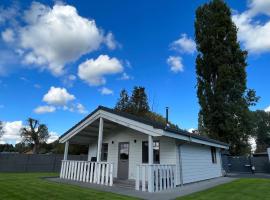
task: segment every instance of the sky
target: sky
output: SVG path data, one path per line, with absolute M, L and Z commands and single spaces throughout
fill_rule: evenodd
M 147 92 L 151 109 L 163 115 L 165 114 L 165 107 L 169 106 L 169 119 L 183 129 L 190 130 L 197 127 L 197 117 L 199 109 L 198 100 L 196 96 L 196 76 L 195 72 L 196 46 L 194 39 L 194 22 L 196 8 L 206 2 L 206 0 L 186 1 L 173 0 L 167 1 L 156 0 L 142 1 L 123 0 L 113 1 L 100 0 L 82 1 L 69 0 L 63 1 L 20 1 L 0 0 L 0 119 L 3 123 L 5 133 L 0 142 L 14 144 L 20 141 L 19 129 L 25 125 L 27 118 L 32 117 L 47 125 L 51 135 L 49 142 L 53 141 L 99 105 L 114 107 L 122 88 L 131 92 L 134 86 L 144 86 Z M 269 90 L 270 82 L 269 76 L 270 72 L 269 62 L 270 44 L 270 0 L 244 0 L 240 1 L 226 0 L 232 11 L 232 18 L 238 28 L 238 39 L 242 48 L 248 50 L 249 54 L 247 61 L 248 87 L 256 90 L 257 95 L 261 97 L 257 105 L 251 109 L 258 109 L 270 111 L 270 94 Z

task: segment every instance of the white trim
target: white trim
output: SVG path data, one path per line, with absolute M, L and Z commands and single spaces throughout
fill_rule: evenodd
M 106 119 L 112 121 L 116 123 L 130 128 L 136 130 L 140 132 L 142 132 L 148 135 L 157 136 L 162 136 L 163 130 L 161 129 L 152 128 L 154 127 L 134 120 L 130 119 L 114 114 L 110 113 L 106 111 L 100 110 L 101 116 Z
M 103 142 L 103 118 L 100 118 L 99 127 L 98 143 L 97 152 L 97 162 L 100 162 L 101 158 L 102 140 Z
M 69 145 L 69 141 L 66 141 L 65 143 L 64 156 L 63 160 L 67 160 L 68 153 Z
M 171 133 L 167 131 L 164 131 L 164 136 L 170 137 L 173 138 L 182 140 L 194 143 L 201 144 L 209 146 L 217 147 L 218 148 L 229 149 L 229 147 L 225 145 L 218 144 L 211 142 L 206 141 L 199 139 L 193 138 L 191 137 L 178 134 Z
M 149 135 L 148 138 L 148 163 L 149 165 L 153 164 L 153 139 L 151 135 Z
M 156 129 L 149 125 L 133 120 L 114 114 L 108 112 L 103 110 L 99 110 L 91 116 L 72 130 L 66 135 L 62 137 L 59 141 L 61 143 L 63 143 L 71 138 L 78 133 L 83 129 L 92 123 L 96 120 L 101 117 L 108 120 L 116 123 L 130 128 L 146 134 L 148 135 L 157 136 L 162 136 L 163 130 L 161 129 Z
M 172 133 L 168 131 L 164 131 L 163 129 L 154 128 L 153 126 L 145 124 L 141 122 L 134 120 L 108 112 L 104 110 L 100 109 L 76 127 L 67 134 L 62 137 L 59 141 L 60 143 L 64 143 L 78 133 L 83 129 L 88 126 L 99 118 L 101 117 L 108 120 L 124 126 L 155 137 L 164 136 L 190 142 L 221 148 L 225 149 L 229 149 L 229 147 L 225 145 L 219 144 L 212 142 L 190 137 L 190 136 L 181 135 L 176 133 Z
M 60 138 L 59 142 L 62 143 L 63 143 L 75 135 L 90 124 L 94 122 L 94 121 L 98 119 L 100 114 L 98 110 L 97 112 L 90 116 L 89 117 L 89 118 L 84 121 L 79 125 L 72 130 L 66 135 L 61 138 Z

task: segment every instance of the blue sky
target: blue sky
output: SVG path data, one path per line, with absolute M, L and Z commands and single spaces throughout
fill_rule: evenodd
M 103 0 L 91 1 L 17 1 L 1 0 L 0 8 L 0 120 L 4 122 L 6 133 L 0 142 L 16 143 L 20 140 L 18 131 L 28 117 L 33 117 L 48 125 L 53 140 L 99 105 L 113 107 L 122 88 L 131 91 L 133 87 L 137 85 L 146 87 L 151 107 L 155 111 L 164 115 L 166 105 L 170 107 L 170 120 L 184 129 L 197 128 L 197 115 L 199 108 L 196 95 L 196 86 L 195 63 L 196 53 L 194 39 L 194 25 L 195 11 L 197 7 L 207 1 L 203 0 L 184 2 L 176 0 L 168 1 L 107 1 Z M 242 48 L 249 50 L 248 63 L 248 87 L 255 89 L 261 98 L 257 106 L 251 109 L 270 109 L 269 77 L 270 71 L 269 63 L 270 41 L 270 2 L 266 0 L 239 1 L 227 0 L 228 5 L 232 8 L 234 20 L 239 29 L 239 38 Z

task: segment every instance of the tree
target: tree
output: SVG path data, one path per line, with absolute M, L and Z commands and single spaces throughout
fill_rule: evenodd
M 270 145 L 270 113 L 260 110 L 256 110 L 258 111 L 253 112 L 253 128 L 252 135 L 254 136 L 256 143 L 256 152 L 265 152 Z
M 0 121 L 0 122 L 0 138 L 3 136 L 4 132 L 3 128 L 4 130 L 3 125 L 2 121 Z
M 229 7 L 221 0 L 214 0 L 199 7 L 196 12 L 195 27 L 195 34 L 198 53 L 196 60 L 197 88 L 197 94 L 200 106 L 199 119 L 199 127 L 200 131 L 212 138 L 217 139 L 230 144 L 230 152 L 237 155 L 249 152 L 249 145 L 248 141 L 251 128 L 250 120 L 251 118 L 249 108 L 250 105 L 254 105 L 258 100 L 254 90 L 248 90 L 246 85 L 247 79 L 246 70 L 247 62 L 246 64 L 247 52 L 241 50 L 237 37 L 237 29 L 231 18 L 231 12 Z
M 47 126 L 44 124 L 40 124 L 38 120 L 30 118 L 27 121 L 28 125 L 27 126 L 22 128 L 21 131 L 21 133 L 22 141 L 29 144 L 33 144 L 33 153 L 35 154 L 39 152 L 39 148 L 41 144 L 46 142 L 50 135 L 49 135 Z
M 149 107 L 147 93 L 146 95 L 145 88 L 143 87 L 139 87 L 135 86 L 133 90 L 132 95 L 129 102 L 130 108 L 131 113 L 132 113 L 139 116 L 145 116 L 146 113 L 149 112 Z
M 128 112 L 128 111 L 130 108 L 129 96 L 126 90 L 124 89 L 122 90 L 121 90 L 119 99 L 118 100 L 115 107 L 115 110 L 126 112 Z
M 179 129 L 180 128 L 176 125 L 170 122 L 169 121 L 167 125 L 167 120 L 161 115 L 155 112 L 149 110 L 149 107 L 148 98 L 144 87 L 141 87 L 135 86 L 132 92 L 132 96 L 130 98 L 126 90 L 124 89 L 120 92 L 120 96 L 116 104 L 114 109 L 118 111 L 126 112 L 132 114 L 149 119 L 153 121 L 155 121 L 165 126 L 169 125 L 170 127 L 175 129 Z

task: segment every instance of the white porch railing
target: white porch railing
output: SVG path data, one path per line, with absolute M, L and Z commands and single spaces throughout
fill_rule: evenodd
M 136 186 L 136 190 L 140 190 L 144 191 L 153 192 L 165 190 L 167 189 L 176 187 L 175 177 L 176 171 L 175 173 L 176 165 L 172 165 L 154 164 L 151 165 L 147 164 L 142 164 L 137 166 Z
M 112 186 L 113 184 L 113 165 L 112 163 L 104 162 L 100 162 L 80 161 L 66 160 L 62 160 L 61 170 L 60 174 L 60 178 L 65 179 L 73 180 L 77 181 L 93 183 Z

